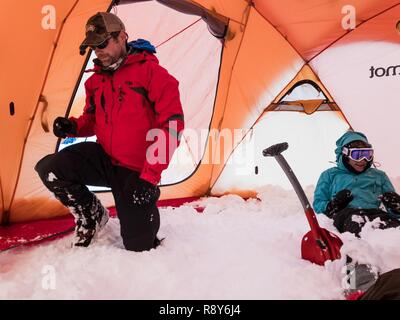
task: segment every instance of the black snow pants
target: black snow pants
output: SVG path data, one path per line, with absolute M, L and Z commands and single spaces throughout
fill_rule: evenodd
M 358 238 L 361 230 L 367 221 L 372 221 L 378 217 L 383 223 L 379 223 L 379 229 L 395 228 L 400 226 L 400 220 L 392 217 L 386 212 L 382 210 L 378 209 L 366 209 L 350 208 L 346 208 L 333 215 L 334 226 L 342 233 L 345 232 L 349 232 L 355 234 Z
M 94 142 L 83 142 L 65 148 L 57 153 L 47 155 L 38 162 L 35 168 L 46 187 L 67 207 L 79 205 L 84 206 L 93 199 L 94 195 L 85 185 L 111 187 L 121 227 L 121 234 L 124 246 L 127 250 L 136 251 L 150 250 L 154 245 L 160 222 L 159 212 L 155 202 L 145 205 L 139 205 L 135 204 L 132 197 L 134 185 L 140 183 L 139 173 L 124 167 L 113 165 L 110 158 L 99 144 Z

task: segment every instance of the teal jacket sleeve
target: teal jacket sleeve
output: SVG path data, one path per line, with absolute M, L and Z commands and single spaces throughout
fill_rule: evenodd
M 332 196 L 331 193 L 332 178 L 328 169 L 322 173 L 317 183 L 314 194 L 313 208 L 316 213 L 324 213 L 326 209 L 326 207 Z
M 392 184 L 390 180 L 386 174 L 387 173 L 382 172 L 382 191 L 383 193 L 388 192 L 395 192 L 394 186 Z
M 382 194 L 386 192 L 395 192 L 395 189 L 390 180 L 386 174 L 387 173 L 382 172 Z M 386 209 L 389 214 L 393 216 L 398 217 L 398 215 L 390 209 L 385 206 Z

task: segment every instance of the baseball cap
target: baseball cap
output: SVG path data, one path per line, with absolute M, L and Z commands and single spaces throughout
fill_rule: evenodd
M 80 47 L 81 50 L 85 50 L 89 46 L 95 46 L 100 44 L 109 38 L 111 33 L 120 31 L 125 30 L 125 26 L 118 16 L 114 14 L 106 12 L 99 12 L 89 18 L 86 24 L 86 36 Z

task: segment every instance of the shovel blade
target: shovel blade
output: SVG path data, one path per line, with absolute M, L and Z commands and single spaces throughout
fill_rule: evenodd
M 316 238 L 310 231 L 303 237 L 301 247 L 301 252 L 302 258 L 316 264 L 320 265 L 324 265 L 327 260 L 333 261 L 341 258 L 340 249 L 343 244 L 340 238 L 323 228 L 318 229 L 318 237 Z

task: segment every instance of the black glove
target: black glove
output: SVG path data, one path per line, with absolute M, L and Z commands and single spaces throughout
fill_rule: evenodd
M 331 218 L 334 214 L 345 208 L 353 199 L 353 195 L 352 195 L 350 190 L 345 189 L 340 191 L 335 195 L 335 196 L 327 205 L 325 212 L 326 215 Z
M 400 215 L 400 195 L 399 195 L 395 192 L 385 192 L 380 198 L 383 203 L 387 209 L 389 209 L 396 213 L 399 213 Z
M 138 179 L 132 191 L 133 203 L 137 205 L 147 205 L 152 203 L 156 203 L 160 195 L 160 191 L 159 187 L 154 185 L 147 181 L 140 179 Z
M 62 117 L 57 117 L 54 122 L 53 125 L 53 132 L 55 136 L 62 138 L 66 138 L 67 134 L 76 134 L 76 123 L 66 118 Z

